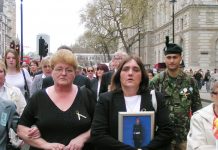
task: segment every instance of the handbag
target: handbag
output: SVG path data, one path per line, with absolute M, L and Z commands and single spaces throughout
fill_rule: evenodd
M 26 77 L 23 69 L 22 68 L 22 72 L 24 79 L 25 83 L 24 87 L 25 91 L 24 95 L 26 102 L 28 102 L 30 97 L 30 93 L 27 83 Z

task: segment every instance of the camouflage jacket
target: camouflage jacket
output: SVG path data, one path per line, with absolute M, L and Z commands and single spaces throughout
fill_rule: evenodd
M 170 116 L 170 119 L 174 127 L 174 131 L 175 135 L 174 142 L 179 143 L 185 141 L 189 130 L 190 122 L 190 113 L 192 113 L 202 108 L 199 92 L 196 81 L 190 76 L 186 74 L 181 70 L 177 77 L 173 79 L 168 75 L 167 70 L 164 71 L 156 75 L 150 82 L 150 88 L 158 91 L 164 94 L 165 99 L 167 107 L 168 107 Z

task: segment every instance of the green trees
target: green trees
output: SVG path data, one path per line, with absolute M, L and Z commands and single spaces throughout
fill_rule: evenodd
M 138 41 L 139 33 L 139 28 L 144 27 L 145 13 L 147 5 L 147 1 L 143 0 L 93 0 L 93 2 L 87 5 L 86 9 L 81 13 L 81 19 L 87 29 L 86 33 L 84 33 L 83 37 L 82 35 L 78 41 L 83 41 L 86 46 L 91 47 L 98 52 L 106 54 L 109 59 L 111 52 L 117 51 L 118 47 L 122 47 L 127 53 L 131 53 L 130 48 L 132 45 Z

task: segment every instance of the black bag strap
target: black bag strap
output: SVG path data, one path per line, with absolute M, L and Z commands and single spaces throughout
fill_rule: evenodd
M 27 83 L 26 77 L 23 69 L 22 68 L 22 72 L 24 79 L 25 83 L 24 88 L 29 94 L 29 89 Z

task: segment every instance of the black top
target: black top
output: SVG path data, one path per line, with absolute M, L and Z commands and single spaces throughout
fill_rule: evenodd
M 108 91 L 108 87 L 111 83 L 111 80 L 114 73 L 113 71 L 109 71 L 111 72 L 107 72 L 103 74 L 101 83 L 101 87 L 99 93 L 103 93 Z
M 91 129 L 91 140 L 96 147 L 100 150 L 135 150 L 135 148 L 125 144 L 118 141 L 118 112 L 126 112 L 125 100 L 123 93 L 113 92 L 107 92 L 100 95 L 98 103 L 97 103 Z M 158 129 L 154 133 L 154 138 L 147 146 L 142 148 L 144 150 L 167 150 L 170 148 L 170 144 L 173 137 L 173 133 L 172 126 L 169 120 L 169 115 L 167 107 L 165 105 L 164 98 L 160 92 L 156 92 L 157 104 L 157 110 L 155 114 L 155 125 L 156 125 L 155 129 Z M 145 109 L 148 111 L 154 111 L 151 100 L 151 95 L 149 91 L 142 94 L 140 109 Z
M 49 142 L 56 142 L 61 143 L 67 146 L 71 140 L 82 133 L 83 133 L 90 129 L 91 123 L 93 116 L 95 104 L 94 100 L 92 100 L 92 96 L 87 96 L 90 98 L 82 98 L 84 97 L 80 88 L 79 88 L 77 94 L 73 103 L 68 110 L 64 111 L 60 110 L 53 102 L 47 94 L 45 90 L 38 91 L 32 96 L 21 117 L 19 124 L 30 127 L 33 125 L 35 125 L 39 128 L 42 138 Z M 80 116 L 80 120 L 77 114 L 78 111 L 82 115 L 86 117 L 86 118 Z M 30 148 L 32 150 L 35 148 Z

